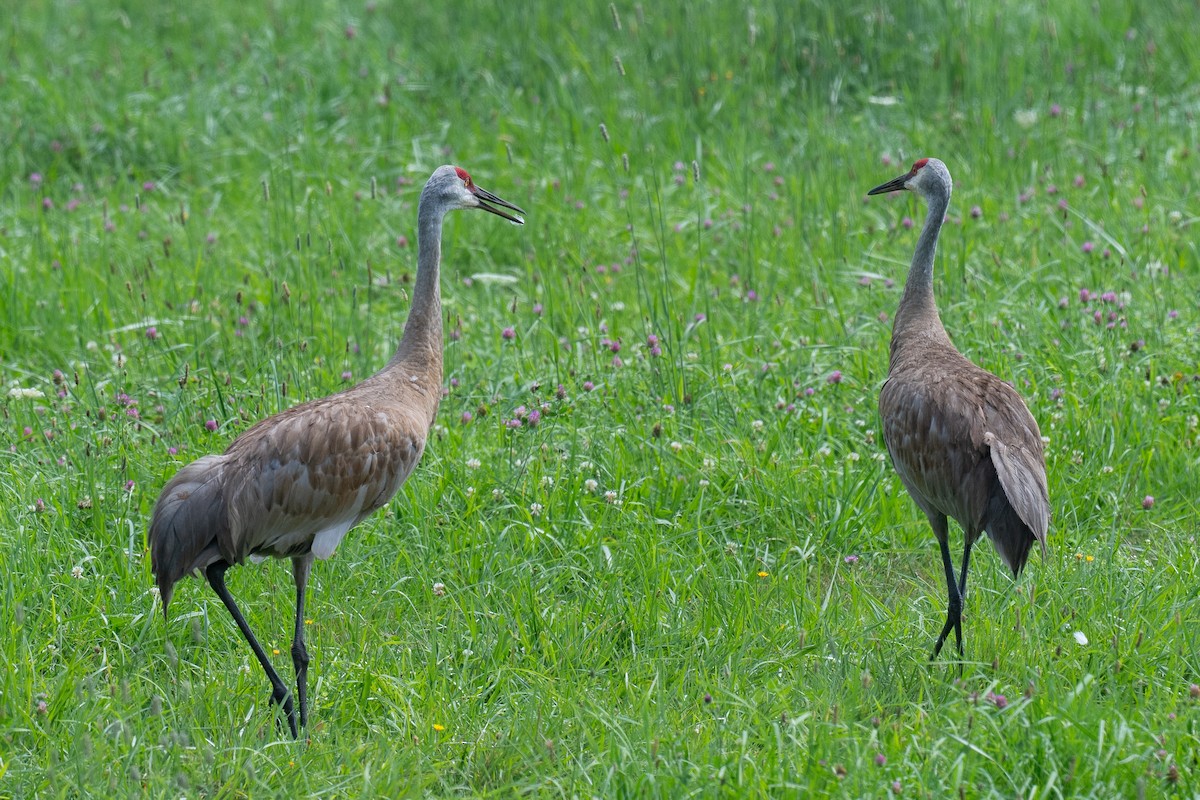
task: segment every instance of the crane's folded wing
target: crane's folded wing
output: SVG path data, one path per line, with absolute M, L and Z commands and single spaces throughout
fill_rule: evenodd
M 1022 520 L 1038 540 L 1044 556 L 1046 550 L 1045 539 L 1050 517 L 1046 471 L 1040 452 L 1036 456 L 1020 445 L 1009 446 L 993 433 L 988 431 L 985 435 L 985 443 L 990 449 L 991 459 L 1007 499 Z
M 231 545 L 239 560 L 249 555 L 295 556 L 311 550 L 320 558 L 327 558 L 350 528 L 383 505 L 395 494 L 419 461 L 424 447 L 424 424 L 402 409 L 336 401 L 337 396 L 307 406 L 304 414 L 281 415 L 272 427 L 249 431 L 232 445 L 226 455 L 232 462 L 231 474 L 248 476 L 239 486 L 231 488 L 229 505 Z

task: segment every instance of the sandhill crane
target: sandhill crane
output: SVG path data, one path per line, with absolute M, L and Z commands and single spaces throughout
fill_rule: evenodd
M 291 558 L 296 591 L 295 629 L 291 653 L 295 669 L 301 727 L 307 725 L 307 652 L 304 639 L 304 608 L 306 585 L 314 558 L 328 559 L 348 530 L 384 505 L 396 493 L 420 460 L 441 397 L 443 344 L 439 276 L 442 224 L 447 211 L 480 208 L 520 225 L 524 211 L 475 185 L 465 170 L 443 165 L 433 173 L 421 193 L 418 210 L 418 261 L 411 308 L 399 346 L 386 366 L 368 379 L 340 393 L 301 404 L 264 419 L 235 439 L 223 454 L 205 456 L 182 468 L 164 488 L 154 508 L 148 535 L 152 566 L 166 616 L 175 583 L 188 573 L 202 571 L 231 614 L 272 684 L 271 705 L 282 705 L 293 737 L 298 735 L 293 698 L 250 629 L 224 582 L 226 569 L 247 559 Z
M 1018 577 L 1035 539 L 1041 546 L 1043 557 L 1050 514 L 1043 444 L 1038 426 L 1017 392 L 1007 383 L 970 362 L 954 348 L 940 320 L 934 300 L 932 275 L 937 242 L 951 196 L 952 179 L 945 165 L 935 158 L 917 160 L 909 172 L 868 191 L 869 196 L 899 190 L 911 190 L 925 200 L 929 208 L 894 320 L 888 377 L 881 390 L 879 403 L 884 438 L 894 467 L 909 493 L 927 517 L 940 546 L 949 596 L 947 618 L 931 656 L 935 660 L 952 628 L 962 657 L 961 613 L 971 549 L 981 532 L 986 531 L 1002 559 Z M 948 516 L 956 519 L 964 531 L 964 550 L 960 575 L 956 583 L 948 542 Z

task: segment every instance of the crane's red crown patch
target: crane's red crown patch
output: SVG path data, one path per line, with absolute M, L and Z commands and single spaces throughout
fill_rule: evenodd
M 469 187 L 472 185 L 472 180 L 470 176 L 466 171 L 459 167 L 455 167 L 455 170 L 459 178 L 463 180 L 465 184 Z
M 913 164 L 912 171 L 915 172 L 919 170 L 925 166 L 928 162 L 929 158 L 922 158 L 917 161 Z

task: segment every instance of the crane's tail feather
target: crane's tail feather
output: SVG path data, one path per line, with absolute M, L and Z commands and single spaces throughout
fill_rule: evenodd
M 984 442 L 990 449 L 991 461 L 995 469 L 1006 499 L 1019 519 L 1040 544 L 1042 555 L 1046 555 L 1045 539 L 1050 519 L 1050 509 L 1045 466 L 1041 453 L 1032 453 L 1024 447 L 1007 445 L 989 431 L 984 436 Z
M 202 568 L 221 557 L 219 542 L 228 539 L 228 517 L 224 495 L 223 460 L 221 456 L 205 456 L 182 468 L 164 488 L 153 510 L 148 533 L 152 570 L 155 576 L 166 617 L 175 583 L 191 571 Z
M 1001 490 L 997 490 L 989 497 L 986 515 L 986 532 L 1002 560 L 1012 571 L 1014 578 L 1019 576 L 1025 565 L 1034 541 L 1040 541 L 1018 515 Z

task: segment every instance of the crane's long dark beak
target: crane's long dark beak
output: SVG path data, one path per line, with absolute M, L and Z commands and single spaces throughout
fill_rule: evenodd
M 524 220 L 521 216 L 511 215 L 500 208 L 509 209 L 520 215 L 525 213 L 522 209 L 477 186 L 473 186 L 474 193 L 478 199 L 480 208 L 502 217 L 517 225 L 524 225 Z
M 911 178 L 913 173 L 911 171 L 892 180 L 878 186 L 868 191 L 867 195 L 876 195 L 895 191 L 906 190 L 905 182 Z

